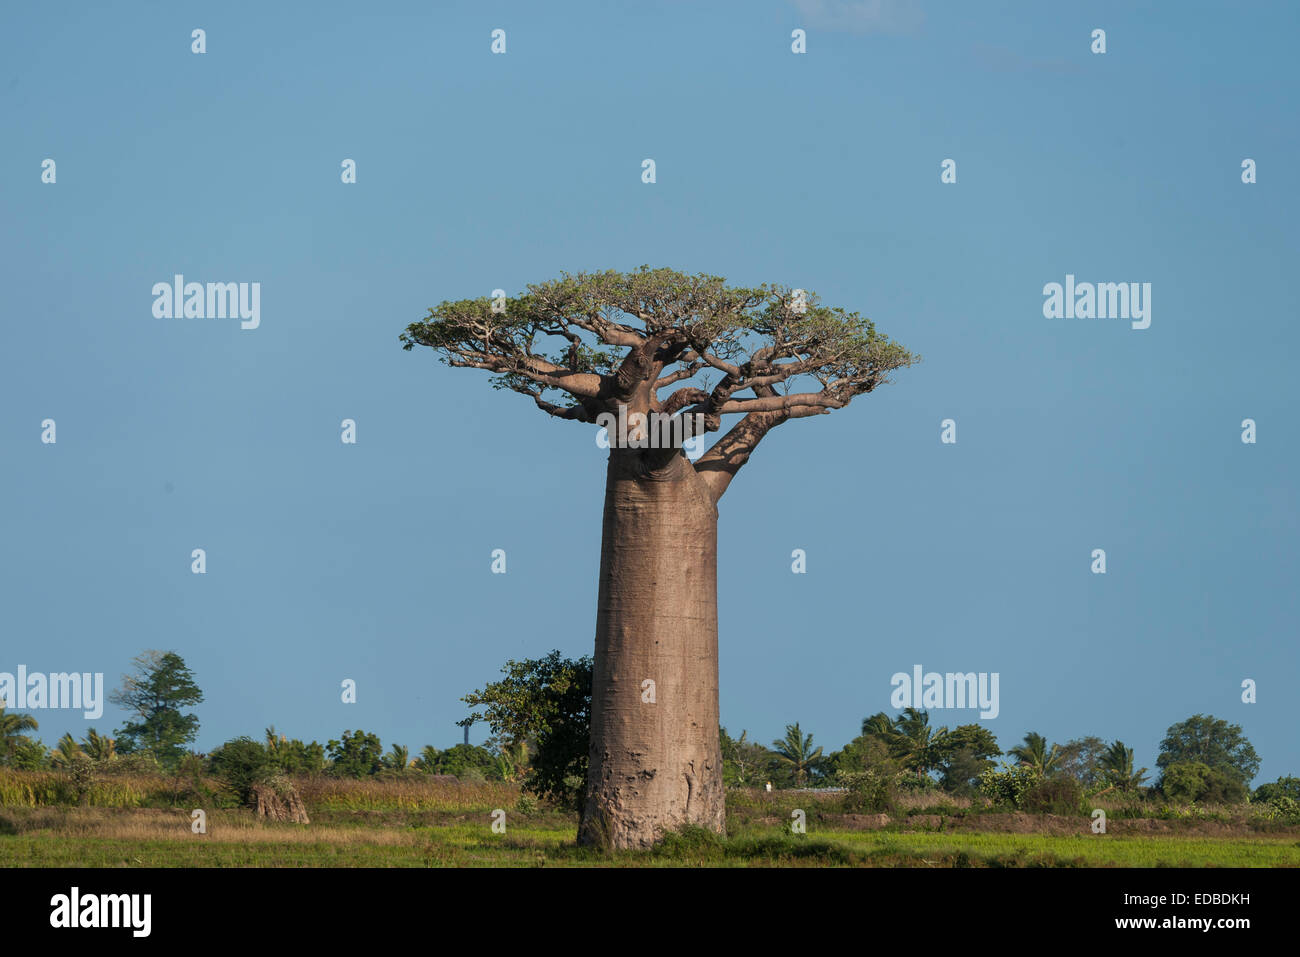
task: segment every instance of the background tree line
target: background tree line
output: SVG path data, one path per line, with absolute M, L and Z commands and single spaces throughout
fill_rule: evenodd
M 425 744 L 416 755 L 399 743 L 385 749 L 377 733 L 350 729 L 323 744 L 288 738 L 270 726 L 259 740 L 241 735 L 204 756 L 189 749 L 200 728 L 197 716 L 185 710 L 204 700 L 191 671 L 175 652 L 148 651 L 134 659 L 135 670 L 110 697 L 133 717 L 111 737 L 91 729 L 79 742 L 67 733 L 50 750 L 29 733 L 40 727 L 33 716 L 0 710 L 0 766 L 27 769 L 110 768 L 116 772 L 175 770 L 207 771 L 228 781 L 239 791 L 272 775 L 333 775 L 337 776 L 450 775 L 460 780 L 518 782 L 529 792 L 566 807 L 576 807 L 586 784 L 592 658 L 564 659 L 557 650 L 540 659 L 506 662 L 502 678 L 463 698 L 473 710 L 462 723 L 487 722 L 494 735 L 482 746 L 460 744 L 444 749 Z M 1077 810 L 1083 799 L 1106 794 L 1187 804 L 1274 803 L 1282 816 L 1300 815 L 1300 778 L 1286 777 L 1250 790 L 1261 761 L 1239 726 L 1200 713 L 1169 727 L 1159 747 L 1154 780 L 1126 743 L 1089 736 L 1054 744 L 1033 730 L 1004 752 L 992 732 L 978 724 L 935 727 L 926 711 L 909 708 L 893 716 L 881 711 L 864 719 L 860 735 L 829 755 L 797 721 L 786 726 L 784 736 L 765 745 L 720 728 L 724 782 L 729 787 L 838 787 L 859 796 L 862 810 L 885 811 L 906 793 L 937 792 L 1029 810 Z

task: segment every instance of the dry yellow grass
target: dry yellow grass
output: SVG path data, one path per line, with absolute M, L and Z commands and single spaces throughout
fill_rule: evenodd
M 69 775 L 54 771 L 22 771 L 10 769 L 0 769 L 0 807 L 31 807 L 77 803 L 78 796 Z M 127 807 L 140 806 L 152 795 L 173 790 L 171 782 L 159 776 L 132 776 L 99 774 L 91 784 L 87 797 L 90 804 L 96 806 Z
M 28 837 L 57 836 L 72 838 L 91 838 L 137 842 L 182 840 L 240 844 L 260 843 L 412 846 L 420 843 L 420 836 L 410 828 L 310 826 L 264 822 L 253 817 L 246 811 L 213 811 L 207 813 L 206 834 L 193 834 L 190 813 L 182 810 L 152 809 L 106 809 L 93 807 L 70 810 L 42 808 L 8 813 L 9 822 Z
M 300 779 L 295 782 L 309 810 L 314 808 L 338 810 L 377 810 L 396 809 L 426 811 L 487 811 L 499 807 L 513 807 L 520 795 L 519 785 L 498 782 L 458 783 L 434 781 L 417 773 L 388 778 L 344 779 L 323 777 Z
M 968 798 L 952 795 L 942 792 L 928 792 L 906 793 L 899 795 L 896 801 L 897 807 L 904 811 L 917 811 L 935 807 L 953 807 L 963 809 L 969 809 L 972 805 L 972 801 Z
M 422 773 L 412 772 L 398 776 L 355 779 L 320 776 L 295 778 L 295 783 L 310 812 L 315 809 L 354 810 L 474 811 L 513 806 L 520 796 L 520 786 L 501 782 L 439 782 Z M 88 792 L 89 806 L 134 808 L 184 803 L 193 783 L 184 777 L 169 777 L 159 774 L 115 774 L 98 771 Z M 0 768 L 0 807 L 26 807 L 69 806 L 81 803 L 68 774 L 57 771 L 23 771 Z M 220 793 L 222 786 L 218 780 L 204 777 L 199 784 L 212 794 Z

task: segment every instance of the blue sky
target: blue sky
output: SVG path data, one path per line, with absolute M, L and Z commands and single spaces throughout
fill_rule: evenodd
M 1297 253 L 1295 8 L 1279 5 L 760 3 L 318 5 L 297 9 L 157 3 L 56 14 L 38 7 L 6 10 L 0 37 L 0 232 L 6 305 L 0 331 L 0 495 L 7 504 L 0 543 L 0 671 L 102 671 L 111 686 L 143 648 L 178 650 L 205 689 L 199 748 L 272 725 L 309 741 L 360 727 L 412 748 L 458 742 L 463 695 L 496 677 L 505 659 L 592 650 L 604 464 L 588 426 L 546 420 L 524 397 L 490 390 L 487 374 L 444 368 L 426 351 L 402 352 L 397 335 L 431 305 L 579 271 L 652 265 L 801 287 L 866 316 L 925 360 L 840 413 L 788 423 L 770 436 L 721 501 L 719 599 L 723 724 L 768 742 L 796 720 L 830 751 L 854 736 L 864 716 L 889 707 L 890 675 L 912 669 L 1000 673 L 1000 716 L 987 723 L 1007 748 L 1032 728 L 1057 741 L 1090 734 L 1125 740 L 1149 768 L 1166 727 L 1197 712 L 1239 722 L 1263 759 L 1259 781 L 1298 772 L 1297 537 L 1294 265 Z M 153 318 L 151 287 L 179 273 L 194 281 L 260 281 L 261 326 Z M 1152 283 L 1152 323 L 1044 319 L 1042 287 L 1065 279 Z M 97 723 L 65 710 L 37 712 L 42 739 L 120 727 L 125 715 L 111 706 Z M 977 721 L 974 711 L 935 711 L 936 725 Z M 491 549 L 507 549 L 508 574 L 490 574 Z M 507 54 L 490 54 L 491 29 L 507 30 Z M 207 550 L 207 574 L 190 574 L 191 549 Z M 339 442 L 341 419 L 357 421 L 357 445 Z M 942 419 L 957 420 L 958 443 L 940 444 Z M 342 679 L 358 681 L 358 703 L 340 703 Z M 790 573 L 792 549 L 808 552 L 807 575 Z M 1107 574 L 1090 573 L 1092 549 L 1107 550 Z M 790 53 L 793 29 L 807 29 L 807 54 Z M 1241 443 L 1242 419 L 1257 420 L 1258 443 Z M 1106 29 L 1107 53 L 1090 53 L 1092 29 Z M 357 161 L 357 183 L 340 183 L 342 159 Z M 40 443 L 43 419 L 57 421 L 57 444 Z M 1244 678 L 1258 681 L 1258 703 L 1241 703 Z M 206 30 L 207 53 L 191 54 L 192 29 Z M 1245 157 L 1258 163 L 1258 183 L 1240 182 Z M 42 159 L 57 161 L 57 183 L 41 183 Z M 656 160 L 657 183 L 641 183 L 642 159 Z M 957 183 L 939 182 L 946 158 L 957 162 Z

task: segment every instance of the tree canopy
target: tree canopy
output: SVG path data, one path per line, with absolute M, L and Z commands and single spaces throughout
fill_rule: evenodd
M 930 725 L 929 712 L 908 707 L 892 718 L 882 711 L 863 719 L 862 736 L 882 741 L 899 766 L 919 776 L 938 770 L 954 787 L 969 784 L 989 763 L 988 758 L 1002 754 L 992 733 L 978 724 L 962 725 L 950 730 L 947 726 L 936 728 Z M 953 766 L 954 759 L 962 765 L 960 769 Z
M 553 651 L 543 659 L 506 662 L 502 669 L 506 677 L 462 698 L 475 709 L 469 719 L 486 722 L 513 747 L 532 741 L 535 749 L 525 788 L 573 807 L 578 802 L 587 773 L 593 662 L 589 655 L 575 660 L 561 657 L 559 651 Z
M 1241 727 L 1210 715 L 1198 714 L 1170 727 L 1161 743 L 1156 765 L 1167 774 L 1170 766 L 1179 763 L 1199 762 L 1211 769 L 1221 771 L 1246 784 L 1258 773 L 1260 760 L 1251 743 L 1245 738 Z
M 602 413 L 617 414 L 620 403 L 637 412 L 702 414 L 707 432 L 719 431 L 724 415 L 743 416 L 695 465 L 717 498 L 766 432 L 789 419 L 827 413 L 888 381 L 888 374 L 919 359 L 875 330 L 874 323 L 855 312 L 821 305 L 818 295 L 779 285 L 732 287 L 721 277 L 643 266 L 633 272 L 564 273 L 560 279 L 531 284 L 521 296 L 443 301 L 401 335 L 402 348 L 431 347 L 447 365 L 495 372 L 494 386 L 530 396 L 538 408 L 557 418 L 594 423 Z
M 17 755 L 30 747 L 34 742 L 22 732 L 29 730 L 37 730 L 39 726 L 38 720 L 28 714 L 7 712 L 2 701 L 0 701 L 0 764 L 19 763 L 15 761 Z
M 786 725 L 784 738 L 774 740 L 771 747 L 778 762 L 788 768 L 792 773 L 796 786 L 803 786 L 810 773 L 816 772 L 824 761 L 822 747 L 812 748 L 813 737 L 811 733 L 803 734 L 798 722 Z
M 175 764 L 185 753 L 185 746 L 196 739 L 199 726 L 198 717 L 192 713 L 182 713 L 181 709 L 201 703 L 204 698 L 191 671 L 179 655 L 170 651 L 147 650 L 134 658 L 135 673 L 123 676 L 121 687 L 110 695 L 110 700 L 139 719 L 117 730 L 117 749 L 125 754 L 147 750 L 165 764 Z

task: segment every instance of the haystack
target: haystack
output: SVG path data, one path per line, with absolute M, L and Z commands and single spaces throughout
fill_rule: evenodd
M 271 821 L 310 824 L 303 800 L 291 783 L 278 783 L 254 784 L 253 795 L 257 816 Z

